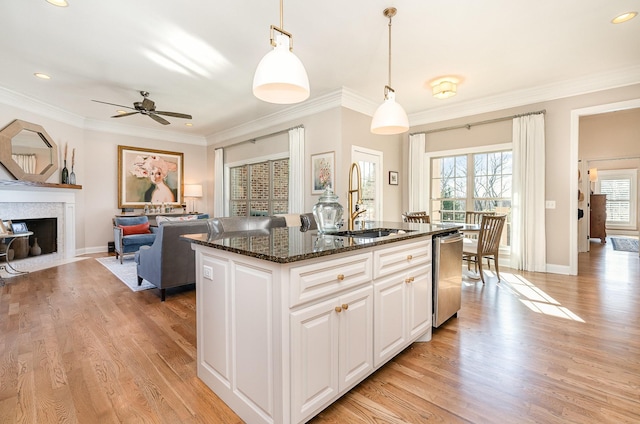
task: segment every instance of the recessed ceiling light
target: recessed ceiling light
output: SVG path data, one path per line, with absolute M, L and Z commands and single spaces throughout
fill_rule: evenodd
M 193 126 L 193 124 L 191 123 L 185 123 L 185 125 L 189 127 Z
M 48 75 L 43 73 L 36 72 L 38 73 L 34 73 L 34 77 L 35 76 L 38 78 L 48 80 L 52 78 Z
M 49 3 L 55 6 L 62 7 L 66 7 L 68 6 L 68 2 L 65 0 L 45 0 Z
M 632 19 L 637 16 L 638 12 L 632 11 L 634 12 L 626 12 L 617 16 L 613 19 L 612 18 L 611 23 L 616 24 L 618 24 L 626 22 Z

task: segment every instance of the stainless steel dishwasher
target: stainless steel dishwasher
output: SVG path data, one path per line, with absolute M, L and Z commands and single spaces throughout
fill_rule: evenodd
M 457 231 L 454 232 L 436 235 L 432 238 L 432 244 L 433 259 L 432 264 L 433 270 L 432 274 L 433 278 L 433 327 L 438 327 L 447 320 L 457 314 L 461 306 L 462 272 L 462 261 L 463 239 L 462 235 Z

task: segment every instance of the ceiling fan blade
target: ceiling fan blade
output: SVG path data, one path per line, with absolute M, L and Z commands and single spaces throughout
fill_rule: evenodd
M 145 97 L 142 103 L 142 107 L 146 110 L 149 111 L 153 111 L 155 107 L 155 103 L 151 100 Z
M 163 111 L 156 111 L 153 113 L 157 114 L 174 117 L 179 118 L 188 119 L 192 119 L 192 116 L 188 114 L 179 113 Z
M 131 112 L 122 114 L 118 114 L 116 115 L 110 117 L 112 118 L 117 118 L 124 117 L 140 113 L 141 112 L 136 111 L 135 112 Z
M 159 116 L 158 116 L 154 113 L 150 113 L 147 115 L 159 123 L 163 124 L 164 125 L 169 125 L 170 123 L 170 122 Z
M 92 101 L 100 103 L 106 104 L 123 108 L 127 108 L 130 109 L 135 110 L 134 108 L 127 106 L 112 103 L 96 100 L 92 100 Z

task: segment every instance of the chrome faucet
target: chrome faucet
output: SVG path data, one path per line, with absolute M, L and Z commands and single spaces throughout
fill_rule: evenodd
M 355 219 L 367 210 L 361 209 L 362 205 L 361 179 L 360 166 L 356 163 L 352 163 L 349 173 L 348 207 L 349 214 L 348 225 L 348 230 L 353 232 Z M 356 174 L 356 189 L 353 188 L 353 172 L 355 168 Z M 354 208 L 353 201 L 353 194 L 356 193 L 356 203 Z

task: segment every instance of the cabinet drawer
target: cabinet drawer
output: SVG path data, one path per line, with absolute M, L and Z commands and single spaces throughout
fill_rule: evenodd
M 329 295 L 332 295 L 340 291 L 371 281 L 372 277 L 372 257 L 370 252 L 316 263 L 309 265 L 291 268 L 290 273 L 290 307 L 291 307 Z
M 432 258 L 431 245 L 431 238 L 399 246 L 395 246 L 378 250 L 374 252 L 374 278 L 382 277 L 396 272 L 403 271 L 408 267 L 422 265 L 431 263 Z

